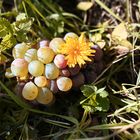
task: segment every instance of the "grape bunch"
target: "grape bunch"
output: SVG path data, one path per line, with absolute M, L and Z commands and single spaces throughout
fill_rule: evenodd
M 46 40 L 42 40 L 37 43 L 37 45 L 33 46 L 28 43 L 20 43 L 15 45 L 12 51 L 12 54 L 14 58 L 13 62 L 11 63 L 11 67 L 7 69 L 6 74 L 5 72 L 6 77 L 10 78 L 13 77 L 17 77 L 18 83 L 17 85 L 22 85 L 22 89 L 20 91 L 20 96 L 26 100 L 29 101 L 36 101 L 41 104 L 47 105 L 52 103 L 54 101 L 56 92 L 57 93 L 64 93 L 72 89 L 78 89 L 84 84 L 88 83 L 92 83 L 101 72 L 103 68 L 102 57 L 103 57 L 103 53 L 101 49 L 96 45 L 91 46 L 91 49 L 93 49 L 96 51 L 94 55 L 89 57 L 92 61 L 88 62 L 80 67 L 77 63 L 74 67 L 69 67 L 66 58 L 64 54 L 59 53 L 59 49 L 62 44 L 64 44 L 66 39 L 69 38 L 78 38 L 78 35 L 74 33 L 68 33 L 63 37 L 65 38 L 57 38 L 59 37 L 54 38 L 50 41 Z

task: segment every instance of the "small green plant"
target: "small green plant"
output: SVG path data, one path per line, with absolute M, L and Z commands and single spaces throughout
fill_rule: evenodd
M 22 14 L 20 14 L 16 17 L 16 21 L 12 23 L 5 18 L 0 17 L 0 36 L 1 40 L 0 45 L 0 63 L 1 63 L 5 62 L 8 58 L 3 54 L 6 53 L 6 50 L 11 48 L 18 42 L 27 42 L 29 40 L 29 36 L 28 38 L 27 33 L 29 33 L 31 29 L 31 27 L 33 23 L 33 18 L 27 18 L 23 12 Z
M 82 92 L 85 97 L 85 99 L 80 102 L 80 103 L 84 109 L 86 111 L 90 113 L 93 113 L 97 111 L 101 111 L 105 112 L 108 111 L 109 107 L 109 105 L 108 92 L 104 89 L 106 88 L 103 88 L 97 89 L 97 87 L 91 84 L 92 85 L 86 85 L 82 86 L 81 90 Z

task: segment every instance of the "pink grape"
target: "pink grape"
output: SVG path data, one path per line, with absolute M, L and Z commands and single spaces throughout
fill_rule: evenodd
M 48 47 L 44 48 L 46 47 L 43 47 L 39 48 L 37 52 L 38 60 L 40 60 L 42 63 L 47 64 L 51 62 L 52 62 L 53 58 L 54 58 L 55 54 L 51 48 Z
M 56 80 L 51 80 L 50 83 L 50 89 L 53 93 L 57 93 L 59 90 L 57 85 Z
M 54 63 L 48 63 L 50 64 L 46 64 L 45 69 L 45 75 L 47 78 L 48 79 L 56 79 L 59 75 L 60 71 L 59 70 Z
M 18 58 L 14 60 L 11 64 L 11 71 L 14 76 L 22 77 L 27 76 L 28 72 L 28 62 L 24 59 Z
M 60 70 L 60 75 L 65 77 L 69 77 L 70 75 L 70 73 L 68 69 L 67 68 L 63 68 L 65 69 Z
M 58 89 L 61 91 L 67 91 L 71 89 L 72 87 L 72 80 L 70 78 L 66 77 L 59 77 L 56 82 L 57 82 Z
M 50 44 L 49 40 L 41 40 L 39 43 L 39 47 L 49 47 L 49 42 Z
M 67 65 L 67 60 L 65 60 L 65 56 L 62 54 L 57 54 L 54 59 L 54 64 L 60 69 L 62 69 L 66 67 Z

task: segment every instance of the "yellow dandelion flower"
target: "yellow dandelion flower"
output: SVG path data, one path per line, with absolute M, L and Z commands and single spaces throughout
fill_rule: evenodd
M 91 42 L 87 41 L 86 37 L 85 36 L 83 32 L 80 37 L 78 39 L 76 38 L 69 37 L 67 38 L 65 43 L 61 45 L 60 50 L 59 48 L 59 53 L 64 54 L 65 56 L 66 61 L 67 59 L 67 63 L 69 67 L 75 67 L 75 66 L 77 63 L 80 67 L 86 63 L 85 61 L 91 61 L 91 58 L 90 60 L 89 56 L 93 56 L 95 52 L 95 50 L 93 49 L 91 49 Z

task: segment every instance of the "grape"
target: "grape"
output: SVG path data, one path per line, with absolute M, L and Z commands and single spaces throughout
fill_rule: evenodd
M 104 67 L 104 65 L 102 61 L 101 61 L 97 63 L 97 68 L 96 66 L 97 72 L 96 70 L 97 74 L 100 74 L 102 71 Z
M 22 77 L 27 76 L 28 72 L 28 62 L 24 59 L 18 58 L 14 60 L 11 64 L 11 70 L 13 75 L 15 76 Z
M 36 85 L 32 82 L 30 81 L 31 82 L 27 82 L 23 88 L 22 92 L 22 96 L 27 100 L 33 100 L 37 97 L 38 93 L 38 89 Z
M 45 69 L 45 74 L 48 80 L 49 79 L 56 79 L 59 75 L 59 70 L 54 63 L 48 63 L 50 64 L 46 64 Z
M 40 48 L 39 48 L 37 52 L 38 60 L 39 60 L 43 63 L 46 64 L 50 63 L 53 59 L 55 55 L 55 54 L 51 48 L 48 47 L 44 48 L 46 47 L 42 47 Z
M 50 48 L 57 54 L 58 53 L 58 49 L 59 49 L 61 45 L 65 43 L 63 39 L 61 38 L 56 38 L 52 39 L 49 45 Z
M 73 68 L 68 68 L 68 69 L 70 72 L 71 76 L 73 76 L 79 73 L 80 69 L 81 68 L 77 65 Z
M 68 40 L 66 39 L 68 38 L 71 37 L 69 38 L 74 38 L 78 39 L 78 35 L 72 32 L 67 33 L 64 37 L 64 40 Z
M 60 75 L 65 77 L 69 77 L 70 75 L 70 74 L 69 70 L 65 68 L 65 69 L 60 70 Z
M 101 48 L 97 45 L 95 45 L 91 47 L 92 49 L 96 50 L 94 58 L 95 61 L 97 62 L 101 60 L 103 56 L 103 52 Z
M 72 81 L 73 85 L 74 88 L 78 88 L 84 84 L 85 82 L 85 77 L 84 76 L 81 72 L 76 75 L 72 77 Z
M 57 85 L 56 80 L 51 80 L 50 85 L 50 89 L 53 93 L 57 93 L 59 90 Z
M 57 54 L 54 59 L 54 64 L 60 69 L 62 69 L 66 67 L 67 65 L 67 60 L 65 60 L 65 56 L 61 54 Z
M 47 80 L 45 76 L 37 76 L 39 77 L 35 77 L 34 82 L 38 87 L 44 87 L 48 85 L 49 84 L 49 80 Z
M 43 63 L 37 60 L 33 60 L 35 61 L 31 61 L 28 66 L 29 73 L 34 76 L 36 77 L 37 76 L 41 76 L 42 75 L 44 71 L 44 67 Z
M 88 64 L 87 68 L 90 72 L 90 70 L 96 72 L 94 73 L 100 74 L 103 69 L 104 66 L 102 61 L 98 62 L 94 63 L 94 62 L 90 64 Z
M 39 103 L 44 104 L 46 105 L 51 103 L 54 99 L 54 96 L 52 92 L 47 88 L 43 88 L 39 90 L 39 93 L 36 99 Z
M 20 43 L 16 45 L 15 46 L 12 51 L 12 52 L 14 59 L 19 58 L 24 58 L 25 51 L 26 52 L 29 48 L 30 47 L 26 44 L 24 43 Z
M 20 82 L 19 84 L 18 82 L 15 88 L 15 92 L 17 96 L 22 97 L 22 91 L 26 83 L 24 82 Z
M 61 91 L 67 91 L 71 89 L 72 85 L 72 80 L 70 78 L 66 77 L 62 77 L 58 78 L 56 82 L 57 82 L 58 89 Z
M 39 42 L 39 47 L 49 47 L 49 41 L 47 40 L 43 40 Z
M 24 56 L 24 58 L 28 63 L 34 60 L 37 60 L 37 50 L 32 48 L 28 50 L 27 50 Z
M 93 71 L 87 71 L 84 73 L 86 82 L 87 83 L 89 84 L 95 81 L 97 77 L 97 73 L 96 73 Z
M 12 74 L 11 68 L 7 68 L 5 74 L 5 75 L 6 78 L 10 78 L 14 77 L 13 72 Z

